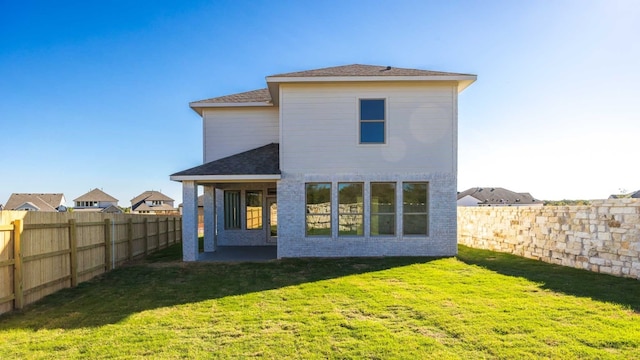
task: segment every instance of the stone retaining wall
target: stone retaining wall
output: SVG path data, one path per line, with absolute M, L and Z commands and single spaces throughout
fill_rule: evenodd
M 593 200 L 590 206 L 502 207 L 458 207 L 458 243 L 466 246 L 508 253 L 551 263 L 619 276 L 640 279 L 640 199 Z

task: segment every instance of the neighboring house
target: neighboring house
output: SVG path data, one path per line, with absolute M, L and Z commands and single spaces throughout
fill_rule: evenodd
M 3 210 L 40 211 L 51 212 L 63 212 L 67 210 L 65 206 L 65 198 L 63 194 L 59 193 L 13 193 L 7 201 Z
M 87 193 L 75 199 L 74 200 L 74 211 L 81 212 L 93 212 L 116 213 L 122 213 L 122 210 L 118 206 L 118 199 L 104 192 L 100 189 L 95 188 Z
M 174 200 L 158 191 L 146 191 L 131 200 L 131 213 L 144 214 L 173 214 L 178 212 L 178 209 L 174 208 Z
M 203 118 L 204 164 L 171 175 L 171 180 L 183 182 L 183 260 L 190 261 L 198 260 L 197 221 L 197 195 L 199 186 L 204 187 L 204 251 L 215 251 L 217 245 L 277 245 L 278 257 L 393 256 L 451 256 L 457 253 L 456 224 L 457 134 L 458 94 L 477 79 L 475 75 L 368 65 L 349 65 L 268 76 L 266 88 L 189 103 L 190 107 Z
M 543 206 L 543 201 L 535 199 L 528 193 L 518 193 L 502 188 L 488 188 L 474 187 L 457 194 L 457 202 L 458 206 Z
M 609 196 L 609 199 L 613 199 L 630 198 L 640 198 L 640 190 L 637 191 L 625 194 L 614 194 Z

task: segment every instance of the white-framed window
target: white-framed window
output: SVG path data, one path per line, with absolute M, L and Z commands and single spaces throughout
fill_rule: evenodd
M 98 206 L 98 202 L 96 201 L 77 201 L 76 204 L 77 207 L 96 207 Z
M 254 230 L 263 228 L 263 192 L 259 190 L 247 190 L 245 194 L 246 227 L 247 230 Z
M 224 229 L 241 229 L 240 205 L 240 191 L 224 191 Z
M 382 144 L 386 143 L 386 103 L 385 99 L 359 99 L 359 144 Z
M 363 195 L 364 183 L 338 183 L 338 236 L 360 236 L 364 235 L 364 208 Z
M 153 200 L 152 203 L 153 207 L 154 206 L 162 205 L 163 203 L 163 201 L 161 200 Z
M 331 183 L 305 183 L 306 214 L 305 225 L 306 229 L 305 232 L 307 236 L 331 236 Z
M 393 182 L 372 182 L 370 186 L 370 232 L 371 236 L 384 236 L 395 235 L 396 201 L 396 184 Z
M 403 182 L 403 235 L 428 235 L 428 182 Z

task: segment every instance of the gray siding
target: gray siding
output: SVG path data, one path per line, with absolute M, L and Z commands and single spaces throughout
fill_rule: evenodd
M 457 117 L 457 91 L 454 83 L 430 84 L 383 83 L 349 84 L 281 84 L 281 117 L 280 124 L 282 136 L 281 148 L 281 170 L 294 173 L 350 172 L 366 173 L 422 171 L 456 173 Z M 387 143 L 382 145 L 359 145 L 358 102 L 360 98 L 386 98 L 387 128 Z
M 265 145 L 271 143 L 279 143 L 278 108 L 268 107 L 248 108 L 234 108 L 205 110 L 203 114 L 203 133 L 204 163 L 216 160 Z

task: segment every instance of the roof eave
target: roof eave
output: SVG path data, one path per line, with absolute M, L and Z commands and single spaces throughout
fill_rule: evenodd
M 459 74 L 461 75 L 435 75 L 413 76 L 318 76 L 296 77 L 282 77 L 272 76 L 266 78 L 267 83 L 279 83 L 320 82 L 351 82 L 398 81 L 461 81 L 470 80 L 475 81 L 477 77 L 476 75 Z
M 230 183 L 245 182 L 268 181 L 276 181 L 281 179 L 281 174 L 266 174 L 264 175 L 171 175 L 170 180 L 179 182 L 186 181 L 211 182 L 223 182 Z
M 458 88 L 457 86 L 458 93 L 460 93 L 468 87 L 474 82 L 476 81 L 477 77 L 475 76 L 474 75 L 472 79 L 459 80 L 458 83 Z
M 279 85 L 282 83 L 316 83 L 339 82 L 391 82 L 404 81 L 414 82 L 425 81 L 429 82 L 444 81 L 454 81 L 458 83 L 457 89 L 459 93 L 476 81 L 477 75 L 470 75 L 464 74 L 462 75 L 450 75 L 428 76 L 318 76 L 296 77 L 280 77 L 276 76 L 266 77 L 268 88 L 274 104 L 279 105 Z
M 274 105 L 273 103 L 265 102 L 250 102 L 232 103 L 228 102 L 222 103 L 204 103 L 192 102 L 188 105 L 200 115 L 203 116 L 203 109 L 210 108 L 230 108 L 253 107 L 273 107 Z

